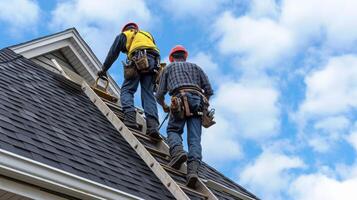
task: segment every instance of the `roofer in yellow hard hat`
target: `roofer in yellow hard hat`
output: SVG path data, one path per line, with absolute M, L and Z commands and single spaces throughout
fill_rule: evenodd
M 127 60 L 124 64 L 124 81 L 121 90 L 120 98 L 123 110 L 125 115 L 124 120 L 125 125 L 132 128 L 138 128 L 136 121 L 136 113 L 134 105 L 134 95 L 137 90 L 139 83 L 141 84 L 141 98 L 147 124 L 147 134 L 153 137 L 159 138 L 158 124 L 159 125 L 157 106 L 154 95 L 154 87 L 155 77 L 160 61 L 160 57 L 159 50 L 156 45 L 153 36 L 148 32 L 139 29 L 138 25 L 134 23 L 128 23 L 122 28 L 122 33 L 117 36 L 111 47 L 103 65 L 102 70 L 98 72 L 98 77 L 106 76 L 107 71 L 119 56 L 120 52 L 127 53 Z
M 156 95 L 158 103 L 163 106 L 164 112 L 171 112 L 167 128 L 167 139 L 170 149 L 171 161 L 169 165 L 174 168 L 179 169 L 182 164 L 188 159 L 187 172 L 187 186 L 194 187 L 198 177 L 197 173 L 202 159 L 201 136 L 202 126 L 208 127 L 213 124 L 213 116 L 208 114 L 208 100 L 213 93 L 213 91 L 207 76 L 200 67 L 195 64 L 187 62 L 188 52 L 183 46 L 179 45 L 171 50 L 169 58 L 171 63 L 163 70 Z M 182 140 L 182 133 L 186 122 L 187 124 L 188 157 L 183 149 Z M 168 92 L 171 97 L 171 106 L 165 105 L 165 94 Z M 210 120 L 206 121 L 207 116 Z

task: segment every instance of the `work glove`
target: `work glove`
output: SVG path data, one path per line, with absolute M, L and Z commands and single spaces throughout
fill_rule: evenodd
M 169 113 L 170 111 L 170 107 L 169 106 L 165 104 L 163 107 L 163 109 L 165 113 Z
M 98 71 L 97 75 L 99 76 L 97 77 L 107 77 L 107 73 L 108 72 L 102 70 Z

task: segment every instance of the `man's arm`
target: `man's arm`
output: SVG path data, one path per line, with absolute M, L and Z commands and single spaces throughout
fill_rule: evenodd
M 164 110 L 168 108 L 168 107 L 165 102 L 165 95 L 167 92 L 167 69 L 166 67 L 161 75 L 160 80 L 160 81 L 156 95 L 157 102 L 164 108 Z
M 126 37 L 122 32 L 121 34 L 117 36 L 110 49 L 108 53 L 104 63 L 101 71 L 97 73 L 99 74 L 97 75 L 104 75 L 112 65 L 118 57 L 121 51 L 124 52 L 126 51 Z
M 199 67 L 200 75 L 201 83 L 201 87 L 205 92 L 205 94 L 208 100 L 213 94 L 213 90 L 208 78 L 204 71 L 200 68 Z

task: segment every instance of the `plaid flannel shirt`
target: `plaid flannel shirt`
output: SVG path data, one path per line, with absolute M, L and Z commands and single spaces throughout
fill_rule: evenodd
M 171 96 L 174 90 L 180 87 L 185 86 L 195 86 L 200 88 L 204 90 L 204 93 L 208 98 L 213 95 L 213 90 L 207 76 L 201 68 L 195 64 L 187 62 L 173 62 L 166 67 L 163 72 L 160 78 L 160 81 L 157 93 L 156 92 L 156 97 L 159 102 L 164 99 L 165 95 L 168 91 Z

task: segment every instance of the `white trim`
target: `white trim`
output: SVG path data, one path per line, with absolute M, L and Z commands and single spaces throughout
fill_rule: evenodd
M 83 199 L 106 199 L 125 200 L 142 199 L 138 197 L 127 193 L 87 179 L 78 176 L 67 172 L 44 164 L 15 154 L 2 149 L 0 149 L 0 174 L 7 176 L 42 187 L 51 190 L 61 192 L 68 195 Z
M 15 52 L 22 55 L 27 58 L 32 58 L 46 53 L 66 47 L 69 47 L 76 56 L 85 67 L 93 79 L 94 81 L 96 78 L 96 71 L 92 70 L 100 70 L 102 65 L 98 59 L 89 48 L 76 30 L 73 28 L 62 32 L 42 38 L 35 40 L 22 44 L 11 47 L 10 48 Z M 119 98 L 120 91 L 119 87 L 109 75 L 110 82 L 109 86 L 111 90 L 115 92 Z M 73 42 L 77 44 L 84 53 L 85 55 L 93 65 L 95 69 L 92 69 L 85 60 L 75 48 Z
M 243 200 L 256 200 L 256 198 L 253 198 L 236 190 L 234 190 L 223 185 L 215 181 L 211 180 L 202 180 L 208 187 L 213 189 L 227 193 L 234 196 L 242 199 Z
M 24 183 L 21 183 L 17 181 L 11 180 L 5 177 L 0 176 L 0 189 L 1 189 L 8 192 L 25 197 L 38 200 L 66 200 L 66 198 L 63 198 L 44 191 L 42 191 L 38 188 Z

